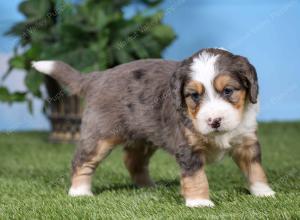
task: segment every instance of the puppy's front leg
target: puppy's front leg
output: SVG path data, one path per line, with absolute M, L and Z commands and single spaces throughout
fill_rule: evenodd
M 245 138 L 243 142 L 240 146 L 235 147 L 232 153 L 233 158 L 242 171 L 246 177 L 248 181 L 251 194 L 259 197 L 274 196 L 275 192 L 271 189 L 267 182 L 267 179 L 264 171 L 261 165 L 261 154 L 260 145 L 256 138 Z
M 209 199 L 209 187 L 207 178 L 204 169 L 204 165 L 203 161 L 199 152 L 193 152 L 190 146 L 180 147 L 176 155 L 176 158 L 180 166 L 181 170 L 181 192 L 185 199 L 186 206 L 191 207 L 213 207 L 214 203 Z

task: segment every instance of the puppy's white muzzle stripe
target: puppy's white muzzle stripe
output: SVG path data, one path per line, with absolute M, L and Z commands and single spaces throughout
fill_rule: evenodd
M 254 195 L 258 197 L 273 197 L 275 196 L 275 192 L 265 183 L 259 182 L 257 182 L 253 184 L 250 187 L 250 191 L 252 195 Z
M 38 71 L 48 75 L 52 75 L 51 74 L 54 70 L 55 65 L 55 61 L 33 61 L 32 63 L 32 67 L 36 69 Z
M 214 204 L 211 200 L 205 199 L 186 199 L 186 206 L 189 207 L 212 207 L 216 206 Z

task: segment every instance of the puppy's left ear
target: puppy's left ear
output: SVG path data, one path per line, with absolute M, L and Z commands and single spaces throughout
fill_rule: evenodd
M 171 77 L 170 85 L 171 93 L 173 100 L 173 104 L 174 104 L 177 111 L 182 111 L 183 108 L 185 103 L 184 101 L 183 92 L 183 88 L 185 83 L 187 79 L 187 74 L 189 69 L 188 67 L 187 60 L 185 60 L 181 62 L 176 70 Z
M 244 85 L 247 89 L 250 102 L 254 104 L 258 102 L 257 101 L 259 91 L 257 73 L 255 67 L 249 62 L 247 58 L 241 56 L 237 56 L 236 59 L 236 64 L 240 67 L 239 70 L 240 70 L 239 74 L 241 77 L 243 81 Z

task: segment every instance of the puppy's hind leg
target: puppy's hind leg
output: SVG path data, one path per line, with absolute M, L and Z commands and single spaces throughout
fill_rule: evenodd
M 144 146 L 141 144 L 137 144 L 134 146 L 126 146 L 125 149 L 124 162 L 129 172 L 134 183 L 139 187 L 150 187 L 155 185 L 153 181 L 151 180 L 148 169 L 149 161 L 152 155 L 153 155 L 157 148 L 153 146 Z
M 74 158 L 72 162 L 72 185 L 69 191 L 69 196 L 87 196 L 92 195 L 91 188 L 92 176 L 98 164 L 104 159 L 105 159 L 114 147 L 115 146 L 120 143 L 120 139 L 103 139 L 96 141 L 93 138 L 85 140 L 81 140 L 80 145 L 77 150 Z

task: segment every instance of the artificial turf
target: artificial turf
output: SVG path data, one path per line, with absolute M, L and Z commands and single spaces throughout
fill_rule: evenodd
M 163 151 L 158 151 L 151 160 L 150 171 L 153 178 L 157 184 L 156 188 L 139 189 L 133 186 L 122 161 L 122 150 L 117 148 L 98 168 L 93 183 L 94 197 L 71 198 L 66 195 L 69 185 L 69 168 L 74 149 L 74 145 L 66 144 L 52 144 L 47 142 L 47 133 L 35 132 L 0 134 L 0 219 L 300 219 L 300 122 L 293 123 L 265 123 L 259 125 L 259 134 L 262 148 L 263 162 L 272 187 L 277 193 L 275 198 L 256 198 L 250 195 L 245 188 L 245 180 L 230 158 L 226 158 L 221 162 L 211 165 L 206 168 L 210 186 L 211 199 L 217 204 L 214 208 L 186 208 L 179 192 L 179 169 L 173 158 Z

